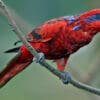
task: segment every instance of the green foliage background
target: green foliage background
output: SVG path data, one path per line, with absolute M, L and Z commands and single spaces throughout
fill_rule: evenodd
M 29 67 L 19 74 L 9 82 L 6 86 L 1 89 L 0 90 L 0 100 L 78 100 L 95 100 L 95 96 L 94 95 L 78 89 L 70 85 L 66 86 L 63 85 L 59 79 L 54 76 L 40 65 L 32 63 Z M 16 12 L 16 13 L 15 17 L 19 19 L 20 18 L 21 20 L 26 22 L 25 26 L 27 26 L 27 28 L 23 27 L 22 29 L 25 34 L 26 34 L 26 32 L 30 30 L 30 31 L 36 26 L 40 24 L 49 19 L 67 15 L 82 13 L 82 12 L 95 8 L 100 8 L 100 1 L 98 0 L 3 0 L 8 6 L 9 7 Z M 68 63 L 69 65 L 70 63 L 72 67 L 77 68 L 78 68 L 81 73 L 84 74 L 91 68 L 87 67 L 92 63 L 96 54 L 96 53 L 100 51 L 100 34 L 98 34 L 88 46 L 84 47 L 81 49 L 76 53 L 72 55 Z M 8 49 L 14 47 L 13 44 L 16 40 L 18 40 L 17 36 L 12 32 L 8 24 L 6 19 L 0 13 L 0 70 L 2 70 L 4 65 L 16 54 L 4 54 L 3 52 Z M 100 83 L 99 74 L 93 82 L 93 86 L 100 87 Z M 51 62 L 50 62 L 49 63 L 53 65 L 55 64 Z M 99 62 L 98 67 L 100 64 Z

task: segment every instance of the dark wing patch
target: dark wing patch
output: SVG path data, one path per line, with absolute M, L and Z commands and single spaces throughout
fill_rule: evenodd
M 37 33 L 33 30 L 31 33 L 33 36 L 33 37 L 37 39 L 41 39 L 43 37 L 41 35 Z
M 14 41 L 14 45 L 17 45 L 19 43 L 23 43 L 21 42 L 23 41 L 19 40 L 15 42 Z
M 90 22 L 98 20 L 100 20 L 100 13 L 96 13 L 98 14 L 95 14 L 84 19 L 85 22 Z
M 17 53 L 19 51 L 20 47 L 15 47 L 17 48 L 13 48 L 6 51 L 3 53 Z

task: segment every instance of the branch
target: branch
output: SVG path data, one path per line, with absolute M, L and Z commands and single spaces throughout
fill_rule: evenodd
M 91 63 L 88 67 L 90 68 L 86 71 L 88 72 L 83 74 L 81 73 L 80 72 L 79 68 L 72 67 L 72 65 L 67 66 L 70 67 L 70 70 L 78 80 L 86 84 L 90 85 L 93 79 L 94 81 L 95 78 L 98 74 L 100 70 L 100 66 L 99 68 L 100 62 L 98 58 L 100 58 L 100 50 L 98 50 L 95 54 L 95 55 L 92 62 Z
M 100 89 L 95 88 L 91 86 L 84 84 L 73 79 L 71 79 L 70 84 L 71 84 L 76 87 L 82 89 L 83 89 L 87 91 L 95 94 L 100 95 Z
M 100 51 L 99 51 L 95 53 L 96 57 L 95 55 L 94 59 L 90 65 L 90 67 L 88 68 L 90 68 L 88 72 L 88 74 L 83 76 L 83 82 L 86 83 L 90 84 L 93 79 L 95 79 L 95 78 L 98 74 L 100 71 L 100 66 L 99 68 L 100 62 L 98 58 L 100 58 Z
M 4 15 L 5 15 L 9 22 L 9 26 L 10 25 L 12 29 L 23 43 L 28 49 L 31 53 L 33 55 L 36 57 L 38 57 L 38 53 L 37 52 L 27 41 L 22 35 L 21 32 L 17 26 L 15 21 L 12 17 L 12 16 L 10 12 L 6 6 L 3 2 L 4 1 L 0 0 L 0 7 Z M 97 95 L 100 95 L 100 89 L 94 88 L 92 87 L 79 82 L 71 78 L 69 83 L 78 88 L 88 91 Z M 66 74 L 62 73 L 54 68 L 50 65 L 44 60 L 39 64 L 43 66 L 55 75 L 61 79 L 64 80 L 66 79 Z

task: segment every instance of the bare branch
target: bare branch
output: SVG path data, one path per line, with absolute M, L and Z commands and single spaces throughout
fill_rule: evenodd
M 100 65 L 99 57 L 100 59 L 100 51 L 98 50 L 95 54 L 94 58 L 93 59 L 93 60 L 88 67 L 89 67 L 89 68 L 86 73 L 82 73 L 84 74 L 80 73 L 80 72 L 79 68 L 75 67 L 72 67 L 72 65 L 68 65 L 70 66 L 70 70 L 77 79 L 82 82 L 89 85 L 91 84 L 92 80 L 94 80 L 98 74 L 100 70 L 99 63 Z
M 98 74 L 100 71 L 100 66 L 99 68 L 100 62 L 99 60 L 100 56 L 100 52 L 98 52 L 100 51 L 96 52 L 95 56 L 96 55 L 94 58 L 94 59 L 90 65 L 90 68 L 89 66 L 90 69 L 89 68 L 88 74 L 84 74 L 82 79 L 84 80 L 82 82 L 90 84 L 93 79 L 95 79 L 95 78 Z
M 100 95 L 100 89 L 95 88 L 90 86 L 77 81 L 72 79 L 70 82 L 72 85 L 78 88 L 83 89 L 87 91 L 95 94 Z
M 23 43 L 28 49 L 31 53 L 33 55 L 36 57 L 38 57 L 38 53 L 36 51 L 27 41 L 22 35 L 21 32 L 17 26 L 15 21 L 12 17 L 11 13 L 10 12 L 7 8 L 5 4 L 4 4 L 2 0 L 0 0 L 0 7 L 4 13 L 3 13 L 6 17 L 7 18 L 12 29 L 20 39 Z M 90 92 L 95 94 L 100 95 L 100 89 L 97 89 L 92 87 L 79 82 L 71 78 L 69 83 L 76 87 Z M 66 79 L 66 75 L 63 73 L 62 73 L 54 68 L 50 65 L 44 60 L 40 63 L 40 64 L 46 68 L 55 75 L 63 80 Z

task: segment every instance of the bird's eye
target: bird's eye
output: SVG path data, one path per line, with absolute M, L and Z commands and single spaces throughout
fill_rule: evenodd
M 98 20 L 100 20 L 100 13 L 96 13 L 98 14 L 94 14 L 84 19 L 85 22 L 90 22 Z

